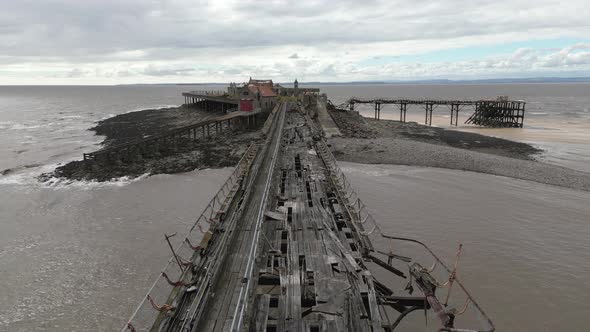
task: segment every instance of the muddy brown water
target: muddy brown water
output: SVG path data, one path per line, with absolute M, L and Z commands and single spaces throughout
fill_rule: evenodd
M 137 181 L 100 184 L 79 183 L 52 187 L 5 185 L 0 192 L 0 221 L 0 331 L 112 331 L 121 329 L 171 255 L 164 239 L 164 234 L 179 233 L 173 240 L 183 239 L 193 222 L 232 171 L 228 169 L 206 170 L 174 175 L 158 175 Z
M 341 162 L 343 170 L 385 232 L 415 238 L 427 243 L 450 265 L 453 261 L 459 242 L 464 245 L 458 276 L 495 323 L 498 331 L 587 331 L 587 317 L 590 312 L 590 305 L 587 300 L 590 293 L 590 205 L 590 193 L 486 174 L 450 170 L 387 165 L 367 165 Z M 410 327 L 424 320 L 424 315 L 418 312 L 406 322 Z M 429 332 L 433 328 L 423 328 Z
M 136 109 L 173 105 L 183 102 L 179 92 L 203 87 L 150 86 L 146 87 L 1 87 L 0 92 L 0 171 L 11 169 L 0 177 L 0 331 L 111 331 L 120 328 L 138 303 L 168 257 L 163 233 L 185 232 L 229 173 L 229 169 L 209 170 L 100 184 L 84 182 L 39 184 L 34 178 L 61 163 L 81 157 L 81 153 L 94 150 L 101 139 L 86 130 L 102 118 Z M 589 193 L 480 174 L 452 171 L 345 164 L 348 174 L 363 199 L 388 231 L 417 237 L 426 241 L 451 261 L 458 242 L 466 244 L 460 275 L 502 331 L 586 331 L 584 318 L 590 313 L 588 304 L 590 268 L 590 200 Z M 529 111 L 546 114 L 531 114 L 531 119 L 557 119 L 551 128 L 529 128 L 535 132 L 550 133 L 568 141 L 568 121 L 579 127 L 588 123 L 589 85 L 555 85 L 539 85 L 411 86 L 322 87 L 331 96 L 391 95 L 488 96 L 511 94 L 530 101 Z M 561 152 L 554 157 L 559 161 L 588 166 L 583 134 L 579 152 L 559 140 L 554 140 Z

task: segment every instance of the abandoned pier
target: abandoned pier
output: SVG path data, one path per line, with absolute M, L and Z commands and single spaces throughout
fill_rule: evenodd
M 193 225 L 179 247 L 172 248 L 172 256 L 122 331 L 396 331 L 401 329 L 402 321 L 414 311 L 432 312 L 440 331 L 494 331 L 493 323 L 459 280 L 457 272 L 462 249 L 460 245 L 453 266 L 449 267 L 425 244 L 417 240 L 383 233 L 338 166 L 324 139 L 326 132 L 337 133 L 326 107 L 327 100 L 317 89 L 281 88 L 268 81 L 251 80 L 243 86 L 231 85 L 227 92 L 193 92 L 184 94 L 186 103 L 217 111 L 228 111 L 226 115 L 158 137 L 128 145 L 125 149 L 157 149 L 158 140 L 174 139 L 175 135 L 201 140 L 213 130 L 226 130 L 233 122 L 264 121 L 262 128 L 263 141 L 250 145 L 228 179 Z M 473 123 L 485 124 L 491 107 L 505 118 L 508 109 L 518 113 L 509 119 L 521 124 L 525 105 L 506 101 L 469 103 L 434 101 L 422 102 L 430 113 L 435 105 L 450 105 L 454 113 L 462 106 L 475 105 Z M 378 119 L 381 105 L 398 105 L 402 113 L 411 100 L 368 100 L 352 99 L 347 103 L 350 110 L 358 103 L 374 103 Z M 92 159 L 107 158 L 112 151 L 86 156 Z
M 355 110 L 355 105 L 363 104 L 372 105 L 375 119 L 380 119 L 382 108 L 391 105 L 392 110 L 399 109 L 399 122 L 406 122 L 408 105 L 424 109 L 425 117 L 424 125 L 432 125 L 432 119 L 434 110 L 439 107 L 450 110 L 450 125 L 458 125 L 460 111 L 466 111 L 470 107 L 473 112 L 465 122 L 465 124 L 471 124 L 488 127 L 513 128 L 522 128 L 524 123 L 525 108 L 526 104 L 524 101 L 516 101 L 510 100 L 506 97 L 499 97 L 495 100 L 451 100 L 429 99 L 401 99 L 379 98 L 373 99 L 351 98 L 345 103 L 336 107 L 342 109 Z

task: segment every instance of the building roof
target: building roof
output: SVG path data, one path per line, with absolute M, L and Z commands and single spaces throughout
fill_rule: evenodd
M 248 83 L 247 86 L 248 90 L 253 94 L 254 94 L 255 96 L 258 91 L 262 97 L 275 97 L 278 95 L 273 91 L 272 86 L 272 82 L 271 85 L 266 84 Z
M 253 79 L 250 77 L 248 84 L 264 85 L 268 85 L 272 86 L 273 85 L 273 81 L 271 80 L 265 80 Z

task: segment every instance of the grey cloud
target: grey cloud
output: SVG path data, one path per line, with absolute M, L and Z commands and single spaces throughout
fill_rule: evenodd
M 330 76 L 328 77 L 334 76 L 336 75 L 336 71 L 333 64 L 331 64 L 322 69 L 322 70 L 320 73 L 320 75 L 325 76 Z
M 301 0 L 297 1 L 236 1 L 233 6 L 216 10 L 212 2 L 187 0 L 173 1 L 112 0 L 96 1 L 55 0 L 51 1 L 11 1 L 3 5 L 0 21 L 10 31 L 0 32 L 0 54 L 19 56 L 59 56 L 69 59 L 75 59 L 109 54 L 127 50 L 156 49 L 204 49 L 210 47 L 244 47 L 293 44 L 320 45 L 327 43 L 347 43 L 354 44 L 386 41 L 420 40 L 432 38 L 448 38 L 495 33 L 522 31 L 540 28 L 573 28 L 587 25 L 588 10 L 583 5 L 577 15 L 564 17 L 564 11 L 573 6 L 564 4 L 556 7 L 549 0 L 535 3 L 540 15 L 512 15 L 520 10 L 529 10 L 530 4 L 520 1 L 487 1 L 477 0 L 461 3 L 461 10 L 457 12 L 457 2 L 448 0 L 419 5 L 410 1 L 356 1 L 350 0 L 334 2 Z
M 271 77 L 310 76 L 380 75 L 381 71 L 345 63 L 355 57 L 355 49 L 372 47 L 374 43 L 404 42 L 422 44 L 502 34 L 522 34 L 535 38 L 547 32 L 567 36 L 572 32 L 589 30 L 590 7 L 582 0 L 573 0 L 559 4 L 551 0 L 537 0 L 533 7 L 528 0 L 477 0 L 467 1 L 447 0 L 419 3 L 412 1 L 372 0 L 358 1 L 276 0 L 272 1 L 244 0 L 213 1 L 197 0 L 154 1 L 136 0 L 50 0 L 17 0 L 4 2 L 0 14 L 0 65 L 25 64 L 40 72 L 54 64 L 59 68 L 70 67 L 81 68 L 61 75 L 75 77 L 91 75 L 83 69 L 103 64 L 104 70 L 102 76 L 123 77 L 143 75 L 159 77 L 240 75 L 247 72 Z M 578 67 L 588 64 L 588 54 L 583 52 L 590 47 L 588 43 L 573 45 L 571 50 L 543 51 L 525 49 L 500 59 L 479 59 L 478 63 L 454 63 L 468 71 L 485 70 Z M 262 47 L 274 47 L 281 50 L 298 50 L 297 46 L 306 46 L 304 60 L 296 52 L 289 56 L 284 53 L 278 59 L 257 54 L 256 65 L 235 66 L 219 60 L 220 56 L 247 54 Z M 313 51 L 340 48 L 342 59 L 317 59 Z M 440 68 L 415 65 L 401 68 L 417 74 Z M 196 56 L 209 59 L 207 64 L 192 65 Z M 167 67 L 144 66 L 149 63 L 172 63 Z M 389 74 L 398 74 L 396 66 Z
M 77 68 L 71 70 L 66 76 L 70 78 L 74 78 L 81 77 L 85 75 L 84 71 L 81 70 Z
M 229 69 L 223 70 L 223 74 L 228 75 L 239 75 L 243 73 L 244 72 L 240 69 L 236 68 L 231 68 Z
M 149 66 L 143 70 L 143 74 L 150 76 L 189 76 L 195 72 L 195 69 L 191 68 L 158 68 L 154 66 Z
M 119 70 L 121 71 L 117 71 L 116 74 L 119 77 L 129 77 L 134 76 L 134 73 L 130 72 L 132 71 L 124 70 Z

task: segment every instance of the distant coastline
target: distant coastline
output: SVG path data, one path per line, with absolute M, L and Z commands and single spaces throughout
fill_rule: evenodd
M 374 85 L 397 84 L 486 84 L 535 83 L 590 83 L 590 77 L 532 77 L 530 78 L 506 78 L 461 80 L 445 79 L 402 80 L 359 81 L 339 82 L 322 82 L 318 81 L 300 82 L 300 85 Z M 118 84 L 122 86 L 165 85 L 176 86 L 185 86 L 204 85 L 213 86 L 217 85 L 226 87 L 227 83 L 211 82 L 204 83 L 148 83 L 126 84 Z M 278 83 L 287 86 L 293 83 L 288 82 L 284 83 Z

